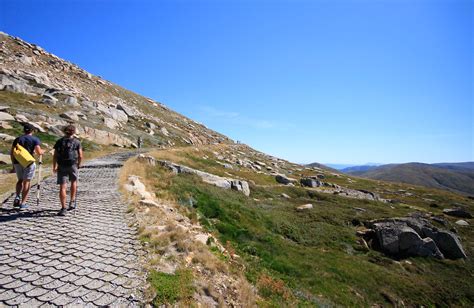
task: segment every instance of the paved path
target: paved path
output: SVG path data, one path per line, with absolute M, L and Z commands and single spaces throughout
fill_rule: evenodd
M 127 217 L 127 206 L 122 202 L 117 187 L 118 174 L 120 167 L 129 154 L 115 154 L 104 158 L 91 161 L 85 167 L 80 169 L 80 186 L 78 196 L 78 209 L 75 215 L 70 212 L 65 218 L 56 216 L 59 207 L 58 188 L 52 176 L 44 182 L 40 207 L 31 204 L 29 211 L 19 212 L 12 209 L 11 202 L 0 209 L 0 306 L 15 306 L 34 307 L 43 305 L 62 306 L 139 306 L 140 287 L 144 285 L 142 272 L 138 260 L 143 253 L 136 237 L 136 229 L 129 227 L 130 221 Z M 31 201 L 36 201 L 36 188 L 33 188 Z

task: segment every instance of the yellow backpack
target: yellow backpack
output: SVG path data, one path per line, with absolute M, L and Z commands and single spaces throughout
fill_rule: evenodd
M 19 144 L 17 144 L 13 149 L 13 155 L 14 157 L 23 168 L 25 168 L 29 166 L 35 162 L 35 158 L 29 153 L 29 151 Z

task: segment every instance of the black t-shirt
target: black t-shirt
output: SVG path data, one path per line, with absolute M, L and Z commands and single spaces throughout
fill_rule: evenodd
M 74 152 L 74 162 L 72 163 L 77 163 L 77 159 L 79 150 L 82 148 L 80 141 L 76 138 L 72 137 L 70 141 L 68 143 L 70 142 L 70 147 L 71 152 Z M 61 152 L 60 148 L 63 146 L 64 140 L 68 140 L 70 138 L 68 137 L 62 137 L 55 143 L 54 148 L 56 151 Z M 61 157 L 58 157 L 58 164 L 62 165 L 63 163 L 67 163 L 62 161 Z
M 25 148 L 32 156 L 34 153 L 35 147 L 41 144 L 40 140 L 36 137 L 31 135 L 22 135 L 24 136 L 17 137 L 13 142 L 13 147 L 14 147 L 18 144 Z M 13 157 L 13 163 L 16 164 L 19 163 Z

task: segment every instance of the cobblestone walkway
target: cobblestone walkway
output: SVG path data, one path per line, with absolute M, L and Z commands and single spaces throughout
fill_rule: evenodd
M 130 227 L 126 212 L 128 207 L 121 201 L 117 186 L 118 173 L 122 163 L 131 154 L 116 154 L 92 161 L 80 169 L 80 176 L 78 198 L 78 209 L 74 215 L 70 212 L 64 217 L 55 216 L 59 209 L 58 188 L 52 176 L 44 182 L 40 207 L 35 205 L 36 188 L 32 188 L 30 208 L 26 211 L 19 212 L 12 209 L 11 202 L 0 209 L 0 306 L 21 306 L 25 307 L 52 306 L 140 306 L 140 287 L 144 285 L 142 272 L 138 260 L 143 253 L 136 237 L 136 230 Z

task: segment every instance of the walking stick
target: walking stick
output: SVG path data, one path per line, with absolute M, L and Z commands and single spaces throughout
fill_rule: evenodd
M 78 173 L 76 181 L 76 193 L 74 203 L 74 216 L 75 218 L 78 209 L 77 205 L 77 201 L 79 188 L 79 169 L 80 169 L 78 165 Z
M 41 181 L 42 165 L 42 161 L 43 155 L 41 155 L 40 154 L 38 163 L 39 167 L 38 172 L 37 191 L 37 206 L 39 206 L 40 201 L 41 185 Z

